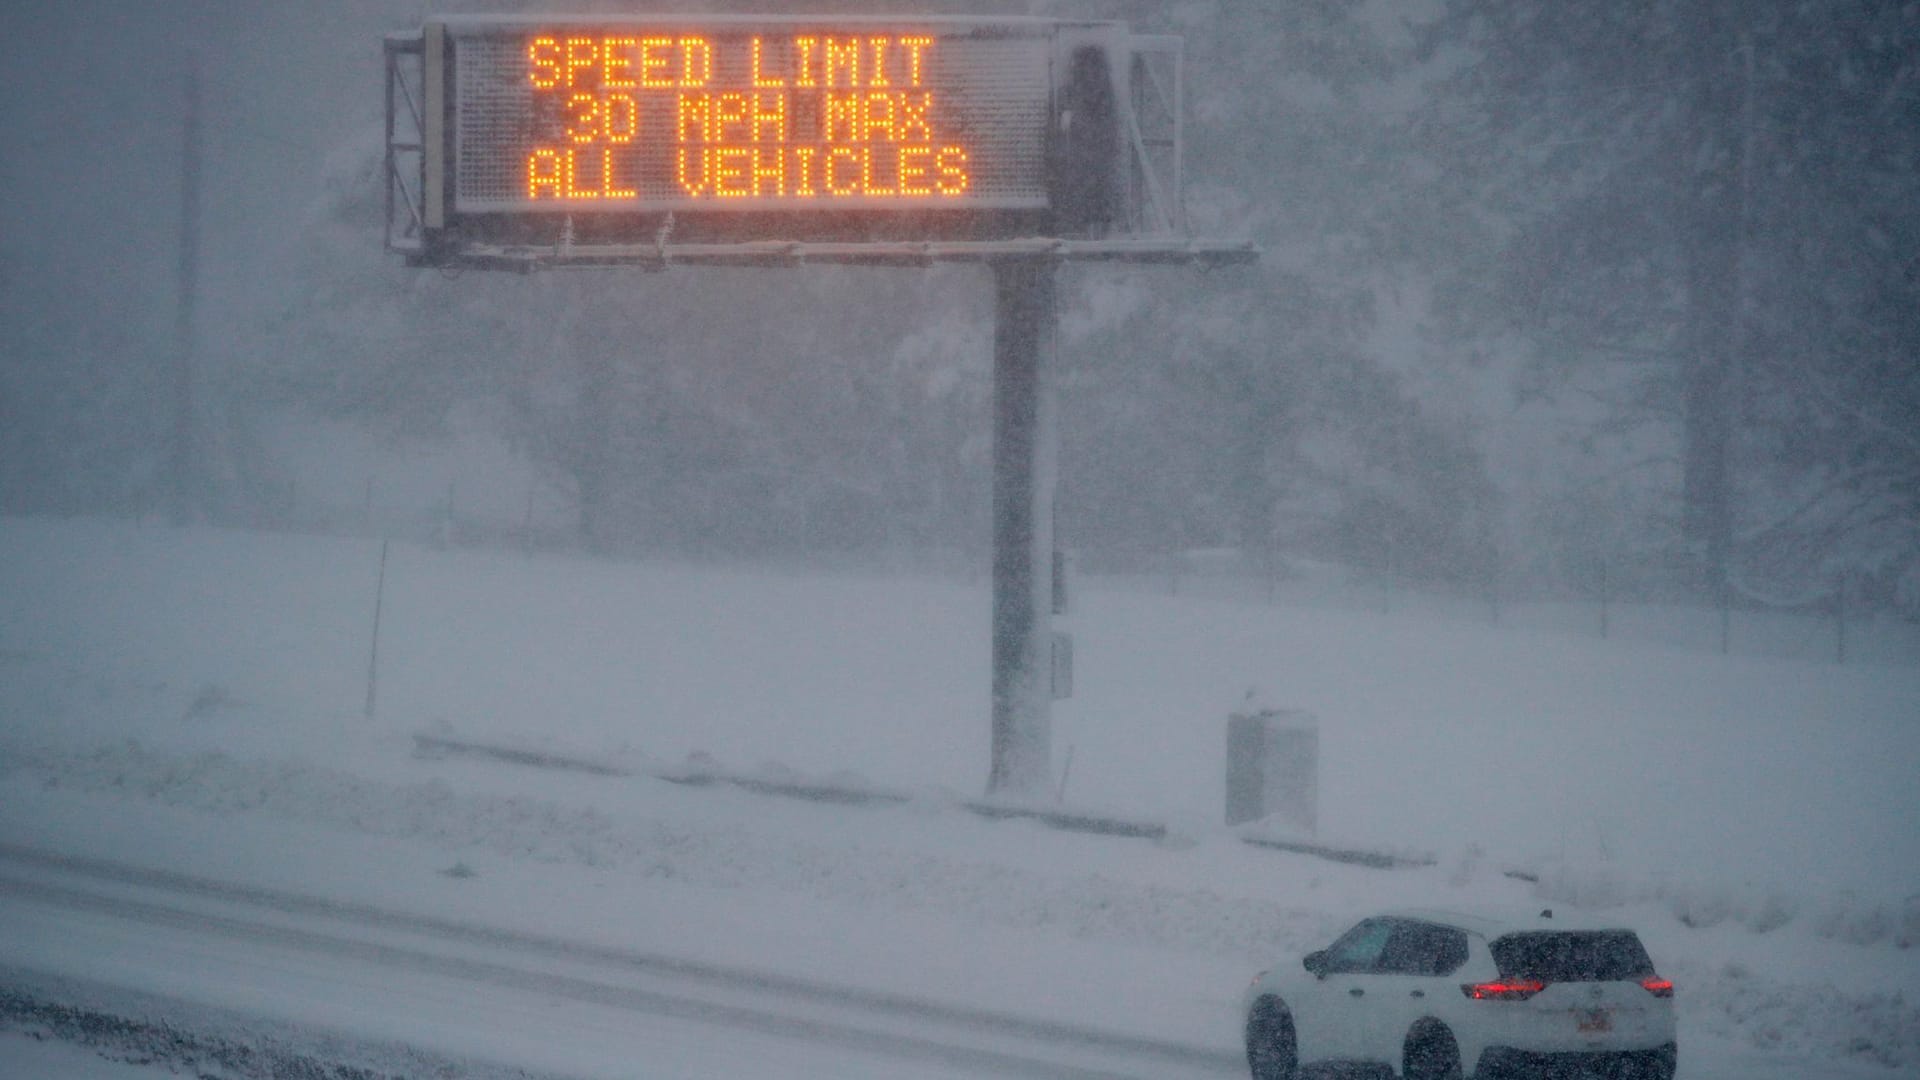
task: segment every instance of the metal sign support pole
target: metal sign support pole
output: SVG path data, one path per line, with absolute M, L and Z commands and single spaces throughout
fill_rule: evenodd
M 1058 438 L 1052 377 L 1057 323 L 1055 265 L 1051 259 L 1001 259 L 992 263 L 996 296 L 994 350 L 992 685 L 992 755 L 988 794 L 1038 799 L 1051 790 L 1050 743 L 1054 493 Z

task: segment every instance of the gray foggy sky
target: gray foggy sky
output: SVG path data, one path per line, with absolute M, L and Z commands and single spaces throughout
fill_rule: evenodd
M 184 81 L 190 64 L 198 64 L 202 79 L 205 185 L 202 271 L 209 325 L 233 314 L 221 305 L 261 304 L 314 196 L 313 174 L 332 149 L 379 119 L 380 47 L 365 34 L 367 3 L 255 3 L 230 0 L 63 0 L 57 3 L 14 4 L 0 14 L 0 126 L 9 144 L 0 165 L 0 242 L 14 287 L 45 287 L 46 302 L 70 304 L 77 315 L 105 307 L 131 308 L 136 326 L 164 327 L 170 318 L 179 216 Z

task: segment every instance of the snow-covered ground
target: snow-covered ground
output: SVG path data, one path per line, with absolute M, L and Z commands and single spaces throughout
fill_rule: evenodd
M 0 520 L 0 843 L 320 897 L 1229 1052 L 1236 1046 L 1238 994 L 1253 971 L 1320 945 L 1359 913 L 1386 906 L 1582 906 L 1639 926 L 1680 998 L 1685 1075 L 1804 1075 L 1807 1061 L 1864 1076 L 1920 1072 L 1920 1067 L 1920 665 L 1765 660 L 1425 615 L 1157 594 L 1087 582 L 1066 624 L 1077 637 L 1077 697 L 1057 708 L 1055 772 L 1072 756 L 1065 802 L 1170 823 L 1166 842 L 1089 836 L 967 814 L 959 799 L 980 793 L 987 756 L 985 587 L 936 580 L 813 575 L 392 547 L 388 563 L 374 717 L 364 715 L 379 543 L 82 521 Z M 1378 871 L 1249 847 L 1220 826 L 1225 718 L 1252 690 L 1266 703 L 1312 710 L 1320 718 L 1322 840 L 1435 854 L 1431 868 Z M 695 754 L 749 775 L 853 778 L 915 796 L 905 804 L 830 806 L 651 778 Z M 414 752 L 423 731 L 595 760 L 637 775 L 597 775 Z M 99 982 L 101 957 L 26 942 L 0 925 L 0 962 Z M 62 1051 L 13 1033 L 0 1040 L 0 1061 Z M 216 988 L 178 977 L 160 991 L 225 1008 Z

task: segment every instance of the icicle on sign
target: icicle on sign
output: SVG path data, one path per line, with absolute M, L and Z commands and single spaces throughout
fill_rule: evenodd
M 732 204 L 763 209 L 846 209 L 862 207 L 1045 206 L 1044 123 L 1049 96 L 1044 52 L 1016 39 L 900 32 L 665 33 L 631 28 L 570 28 L 485 36 L 460 44 L 459 201 L 465 209 L 647 209 Z M 502 190 L 501 152 L 517 141 L 513 190 Z M 517 52 L 517 95 L 504 85 L 504 46 Z M 968 62 L 984 62 L 984 81 Z

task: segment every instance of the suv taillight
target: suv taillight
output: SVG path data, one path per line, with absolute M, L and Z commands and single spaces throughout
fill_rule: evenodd
M 1462 990 L 1465 995 L 1476 1000 L 1494 1000 L 1517 1001 L 1526 1000 L 1545 989 L 1546 983 L 1537 980 L 1511 979 L 1502 981 L 1462 984 Z
M 1650 993 L 1659 998 L 1671 998 L 1674 994 L 1674 984 L 1669 980 L 1655 976 L 1642 979 L 1640 985 Z

